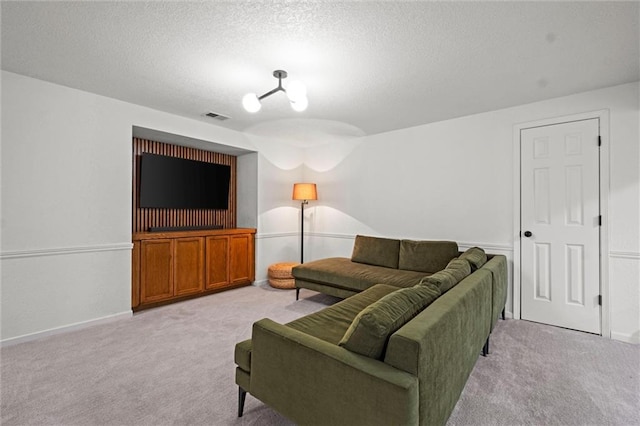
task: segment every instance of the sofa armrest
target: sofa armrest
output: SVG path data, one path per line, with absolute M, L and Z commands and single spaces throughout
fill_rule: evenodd
M 487 338 L 490 332 L 490 327 L 492 279 L 489 271 L 480 269 L 464 279 L 390 337 L 385 357 L 386 363 L 420 378 L 420 424 L 429 425 L 445 424 L 450 414 L 455 406 Z
M 382 362 L 353 353 L 347 350 L 268 319 L 264 319 L 254 323 L 252 336 L 253 348 L 252 352 L 250 393 L 298 424 L 365 424 L 369 425 L 418 424 L 418 379 L 410 374 L 392 367 Z
M 507 261 L 505 255 L 493 255 L 482 268 L 489 270 L 492 275 L 492 302 L 491 329 L 493 329 L 500 315 L 505 307 L 507 298 L 508 274 Z

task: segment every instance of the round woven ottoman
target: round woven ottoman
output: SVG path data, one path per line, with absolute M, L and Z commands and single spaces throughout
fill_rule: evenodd
M 276 263 L 269 266 L 268 269 L 269 284 L 274 288 L 287 289 L 291 289 L 295 288 L 295 280 L 291 274 L 292 267 L 299 265 L 299 263 L 295 262 L 283 262 L 281 263 Z

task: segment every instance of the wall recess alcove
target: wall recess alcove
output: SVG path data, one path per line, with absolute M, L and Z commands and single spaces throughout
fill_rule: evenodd
M 134 311 L 251 284 L 255 279 L 255 224 L 257 220 L 257 153 L 243 149 L 156 131 L 134 127 L 132 142 L 132 272 L 131 305 Z M 139 200 L 141 160 L 142 153 L 146 153 L 229 166 L 230 171 L 228 209 L 163 208 L 141 208 Z M 155 232 L 148 232 L 152 228 L 166 228 Z M 171 185 L 171 179 L 162 185 Z M 161 179 L 161 175 L 157 175 L 156 180 Z M 188 231 L 180 228 L 193 228 Z
M 132 126 L 132 139 L 136 138 L 185 148 L 191 148 L 202 151 L 227 155 L 236 157 L 235 184 L 235 227 L 252 228 L 257 227 L 258 207 L 257 208 L 258 192 L 258 155 L 256 151 L 201 139 L 139 126 Z M 133 175 L 136 171 L 136 156 L 134 151 L 132 158 L 132 182 L 135 190 L 136 180 Z M 132 220 L 134 211 L 137 206 L 132 191 Z M 133 232 L 137 232 L 134 220 L 131 226 Z M 247 141 L 239 140 L 238 145 L 244 145 Z M 147 231 L 141 228 L 140 232 Z

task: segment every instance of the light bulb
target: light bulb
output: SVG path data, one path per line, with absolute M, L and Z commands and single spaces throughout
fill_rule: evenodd
M 308 100 L 306 96 L 301 98 L 300 98 L 294 102 L 295 101 L 291 101 L 291 105 L 294 110 L 298 112 L 301 112 L 306 110 L 308 106 Z
M 251 113 L 255 113 L 261 109 L 261 103 L 256 94 L 254 93 L 248 93 L 243 97 L 242 102 L 243 106 L 245 110 Z
M 288 97 L 291 102 L 296 102 L 301 99 L 306 97 L 306 88 L 304 84 L 299 81 L 293 81 L 287 85 L 286 92 Z

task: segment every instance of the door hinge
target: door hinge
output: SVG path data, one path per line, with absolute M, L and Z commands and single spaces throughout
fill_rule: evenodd
M 598 137 L 598 146 L 600 147 L 602 144 L 602 140 L 600 134 Z
M 598 305 L 601 306 L 602 306 L 602 295 L 598 295 Z
M 601 226 L 602 226 L 602 215 L 599 215 L 598 220 L 598 225 Z

